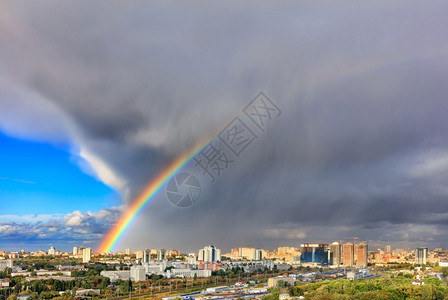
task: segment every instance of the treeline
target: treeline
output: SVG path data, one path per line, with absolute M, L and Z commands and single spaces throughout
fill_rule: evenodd
M 263 298 L 263 300 L 274 300 L 278 299 L 279 294 L 284 292 L 288 293 L 292 296 L 304 296 L 308 299 L 422 299 L 427 300 L 431 299 L 440 300 L 448 299 L 448 288 L 445 283 L 436 278 L 424 278 L 425 284 L 421 286 L 412 284 L 412 280 L 405 278 L 395 278 L 391 279 L 379 278 L 368 280 L 356 280 L 352 281 L 344 279 L 316 283 L 304 284 L 283 289 L 279 288 L 275 289 L 272 294 Z
M 76 291 L 76 289 L 106 289 L 110 284 L 110 279 L 105 277 L 97 276 L 91 276 L 93 277 L 88 277 L 70 280 L 41 279 L 37 280 L 29 281 L 22 277 L 15 277 L 11 279 L 10 284 L 12 287 L 7 289 L 7 291 L 3 291 L 3 294 L 11 294 L 16 295 L 26 293 L 34 294 L 38 299 L 47 299 L 59 296 L 59 292 L 66 291 Z

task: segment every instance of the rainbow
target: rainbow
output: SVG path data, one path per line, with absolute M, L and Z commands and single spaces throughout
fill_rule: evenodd
M 126 210 L 115 225 L 110 230 L 102 241 L 98 249 L 98 253 L 106 253 L 111 252 L 131 225 L 133 221 L 148 203 L 157 196 L 173 176 L 183 168 L 187 163 L 210 143 L 211 138 L 207 138 L 175 159 L 172 163 L 154 178 L 144 189 L 141 193 Z

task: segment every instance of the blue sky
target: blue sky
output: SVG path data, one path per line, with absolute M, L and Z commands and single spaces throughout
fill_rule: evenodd
M 0 132 L 0 191 L 1 215 L 55 214 L 63 214 L 77 210 L 84 211 L 91 210 L 95 211 L 118 204 L 120 195 L 114 190 L 95 178 L 89 171 L 86 163 L 79 157 L 71 153 L 71 145 L 62 143 L 55 145 L 41 142 L 17 139 Z

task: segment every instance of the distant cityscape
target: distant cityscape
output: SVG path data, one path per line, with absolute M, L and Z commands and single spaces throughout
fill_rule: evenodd
M 272 251 L 257 248 L 243 247 L 232 248 L 230 252 L 222 254 L 220 249 L 213 246 L 207 246 L 194 253 L 182 253 L 178 250 L 148 249 L 133 251 L 129 249 L 108 254 L 94 253 L 93 249 L 84 246 L 74 247 L 72 252 L 60 251 L 52 247 L 46 251 L 42 250 L 30 252 L 24 250 L 8 252 L 0 250 L 0 272 L 8 267 L 12 268 L 12 274 L 18 276 L 26 276 L 30 273 L 13 264 L 13 260 L 28 257 L 55 256 L 53 257 L 80 259 L 84 264 L 94 262 L 114 265 L 123 262 L 129 266 L 128 270 L 103 271 L 101 275 L 109 278 L 113 281 L 119 279 L 130 279 L 134 281 L 140 281 L 153 274 L 160 275 L 166 278 L 183 277 L 210 277 L 213 271 L 225 270 L 237 266 L 244 266 L 245 272 L 251 272 L 258 269 L 270 269 L 287 270 L 298 266 L 307 267 L 349 267 L 366 268 L 370 266 L 382 266 L 391 263 L 401 264 L 405 263 L 421 265 L 432 264 L 437 264 L 441 266 L 448 266 L 448 250 L 437 248 L 431 251 L 427 248 L 407 249 L 392 249 L 390 245 L 386 245 L 383 249 L 369 250 L 367 242 L 356 242 L 357 238 L 355 236 L 353 242 L 343 242 L 342 240 L 331 243 L 303 243 L 298 247 L 279 247 Z

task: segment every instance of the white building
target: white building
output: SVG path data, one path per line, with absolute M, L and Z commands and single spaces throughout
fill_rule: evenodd
M 92 253 L 92 249 L 90 248 L 87 248 L 83 249 L 83 263 L 89 263 L 91 261 Z
M 165 270 L 167 266 L 167 262 L 165 261 L 161 261 L 159 262 L 154 262 L 146 263 L 142 264 L 145 269 L 146 274 L 150 274 L 148 275 L 154 274 L 159 275 L 163 275 Z
M 165 260 L 166 254 L 166 250 L 164 249 L 159 249 L 157 252 L 157 260 L 161 261 L 164 260 Z
M 0 271 L 4 271 L 7 268 L 11 268 L 12 270 L 13 266 L 13 260 L 11 259 L 7 259 L 9 260 L 0 260 Z
M 103 271 L 99 274 L 104 277 L 108 277 L 111 281 L 112 282 L 114 282 L 119 279 L 123 280 L 127 280 L 130 279 L 131 276 L 130 271 Z
M 0 279 L 0 286 L 1 288 L 5 287 L 9 287 L 9 283 L 10 285 L 9 281 L 2 279 Z
M 194 255 L 190 255 L 189 257 L 188 255 L 187 262 L 187 263 L 192 265 L 196 264 L 196 256 Z
M 201 270 L 181 269 L 171 269 L 166 272 L 166 277 L 169 278 L 174 278 L 178 277 L 185 278 L 192 278 L 196 275 L 198 278 L 209 277 L 211 276 L 212 272 L 211 270 Z
M 130 268 L 130 276 L 131 280 L 137 282 L 146 280 L 146 271 L 144 266 L 136 265 L 135 265 Z
M 208 246 L 200 250 L 199 251 L 198 255 L 198 259 L 199 261 L 208 262 L 217 262 L 221 261 L 221 253 L 220 249 L 217 249 L 213 246 Z
M 73 247 L 73 252 L 72 252 L 74 256 L 78 255 L 78 247 L 74 246 L 76 247 Z
M 52 245 L 48 251 L 48 255 L 54 256 L 56 254 L 56 250 Z

